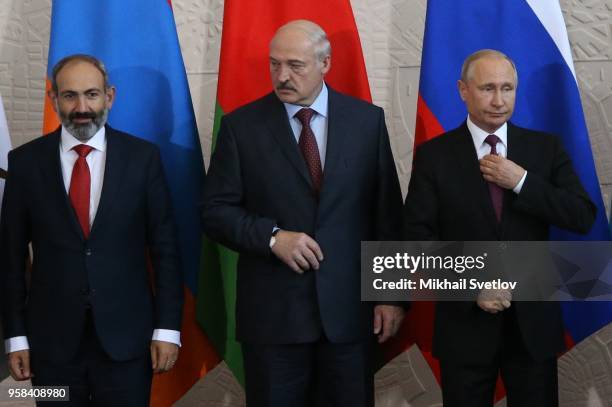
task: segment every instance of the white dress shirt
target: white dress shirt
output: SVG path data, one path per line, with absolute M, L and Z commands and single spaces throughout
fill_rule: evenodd
M 483 158 L 485 155 L 490 154 L 492 147 L 484 141 L 488 135 L 493 134 L 497 136 L 500 140 L 496 146 L 496 151 L 499 156 L 506 158 L 507 156 L 508 143 L 507 136 L 507 123 L 505 123 L 493 133 L 489 133 L 481 129 L 473 123 L 468 114 L 467 122 L 467 126 L 472 138 L 477 155 L 479 160 Z M 518 183 L 512 190 L 517 194 L 519 194 L 521 190 L 527 175 L 527 171 L 525 171 L 524 175 Z
M 319 152 L 321 164 L 321 168 L 324 169 L 326 152 L 327 137 L 328 105 L 328 90 L 324 82 L 322 88 L 317 97 L 309 107 L 315 111 L 310 123 L 310 126 L 314 134 Z M 295 116 L 304 106 L 285 103 L 284 104 L 296 142 L 299 142 L 302 126 L 300 120 Z
M 90 193 L 90 202 L 89 223 L 91 228 L 96 215 L 101 195 L 106 161 L 106 150 L 107 144 L 106 139 L 105 126 L 101 127 L 91 139 L 84 143 L 80 141 L 73 136 L 62 126 L 59 150 L 62 174 L 66 192 L 68 195 L 74 165 L 79 156 L 73 149 L 76 145 L 85 144 L 94 147 L 85 159 L 89 167 L 91 180 Z M 152 339 L 181 345 L 179 331 L 164 329 L 154 329 Z M 6 353 L 29 349 L 29 344 L 26 336 L 19 336 L 6 339 L 5 344 Z

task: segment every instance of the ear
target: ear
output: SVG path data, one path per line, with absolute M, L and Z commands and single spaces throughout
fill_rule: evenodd
M 331 55 L 327 55 L 323 60 L 322 63 L 322 67 L 321 71 L 323 75 L 327 74 L 329 71 L 331 67 Z
M 105 94 L 106 102 L 106 106 L 109 110 L 111 108 L 116 96 L 116 90 L 114 86 L 109 86 L 106 90 Z
M 467 91 L 467 84 L 461 80 L 458 80 L 457 83 L 458 90 L 461 98 L 465 103 Z
M 51 102 L 51 105 L 53 109 L 56 113 L 58 113 L 57 100 L 57 94 L 51 89 L 47 91 L 47 96 Z

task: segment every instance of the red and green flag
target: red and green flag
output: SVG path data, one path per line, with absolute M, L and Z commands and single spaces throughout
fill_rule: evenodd
M 265 0 L 225 0 L 224 17 L 213 142 L 214 147 L 221 117 L 225 114 L 272 91 L 268 59 L 270 41 L 278 28 L 291 20 L 306 19 L 319 24 L 328 35 L 332 48 L 332 66 L 325 81 L 336 90 L 370 102 L 371 96 L 358 33 L 349 0 L 287 0 L 280 2 Z M 235 301 L 236 269 L 238 254 L 224 247 L 204 241 L 204 262 L 199 282 L 197 318 L 221 358 L 225 361 L 240 383 L 244 384 L 244 376 L 240 346 L 235 340 Z

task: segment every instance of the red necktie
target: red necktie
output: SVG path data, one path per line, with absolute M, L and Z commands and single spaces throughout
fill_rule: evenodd
M 498 185 L 492 182 L 488 182 L 489 191 L 491 200 L 495 211 L 496 217 L 498 224 L 501 220 L 501 217 L 503 205 L 503 198 L 504 192 L 502 188 Z M 492 134 L 486 137 L 485 142 L 491 146 L 491 150 L 490 153 L 497 156 L 496 145 L 500 140 L 496 135 Z
M 85 238 L 88 238 L 90 230 L 89 222 L 90 200 L 90 190 L 91 180 L 90 171 L 86 159 L 87 155 L 93 150 L 93 147 L 84 144 L 80 144 L 72 148 L 79 155 L 73 168 L 69 192 L 69 196 Z
M 316 196 L 318 197 L 321 187 L 323 175 L 319 151 L 316 139 L 310 125 L 310 121 L 315 113 L 315 111 L 309 108 L 303 108 L 294 115 L 299 119 L 302 124 L 302 128 L 299 140 L 299 146 L 306 162 Z

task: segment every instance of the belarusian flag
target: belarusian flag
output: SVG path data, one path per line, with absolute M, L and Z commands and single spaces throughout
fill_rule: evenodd
M 270 92 L 272 87 L 269 71 L 269 43 L 278 28 L 291 20 L 306 19 L 318 24 L 327 32 L 332 48 L 332 68 L 325 78 L 332 88 L 342 92 L 369 101 L 371 97 L 358 33 L 349 0 L 285 0 L 281 2 L 266 0 L 225 0 L 224 17 L 213 143 L 214 147 L 221 117 L 227 113 Z M 235 291 L 237 254 L 223 247 L 207 242 L 204 256 L 205 262 L 199 283 L 198 318 L 216 349 L 240 382 L 245 384 L 240 346 L 235 339 Z
M 197 296 L 197 281 L 200 268 L 201 240 L 200 216 L 198 206 L 204 175 L 202 155 L 191 98 L 175 25 L 172 7 L 170 0 L 62 0 L 53 2 L 48 67 L 48 78 L 52 68 L 61 58 L 74 53 L 83 53 L 95 56 L 105 63 L 111 82 L 117 89 L 117 95 L 108 122 L 118 129 L 153 142 L 159 146 L 174 206 L 182 261 L 185 290 L 185 303 L 181 336 L 182 346 L 176 366 L 168 373 L 154 376 L 151 403 L 155 406 L 169 406 L 181 397 L 208 370 L 219 361 L 195 320 L 195 300 Z M 51 106 L 51 100 L 46 100 L 44 133 L 55 130 L 59 124 Z

